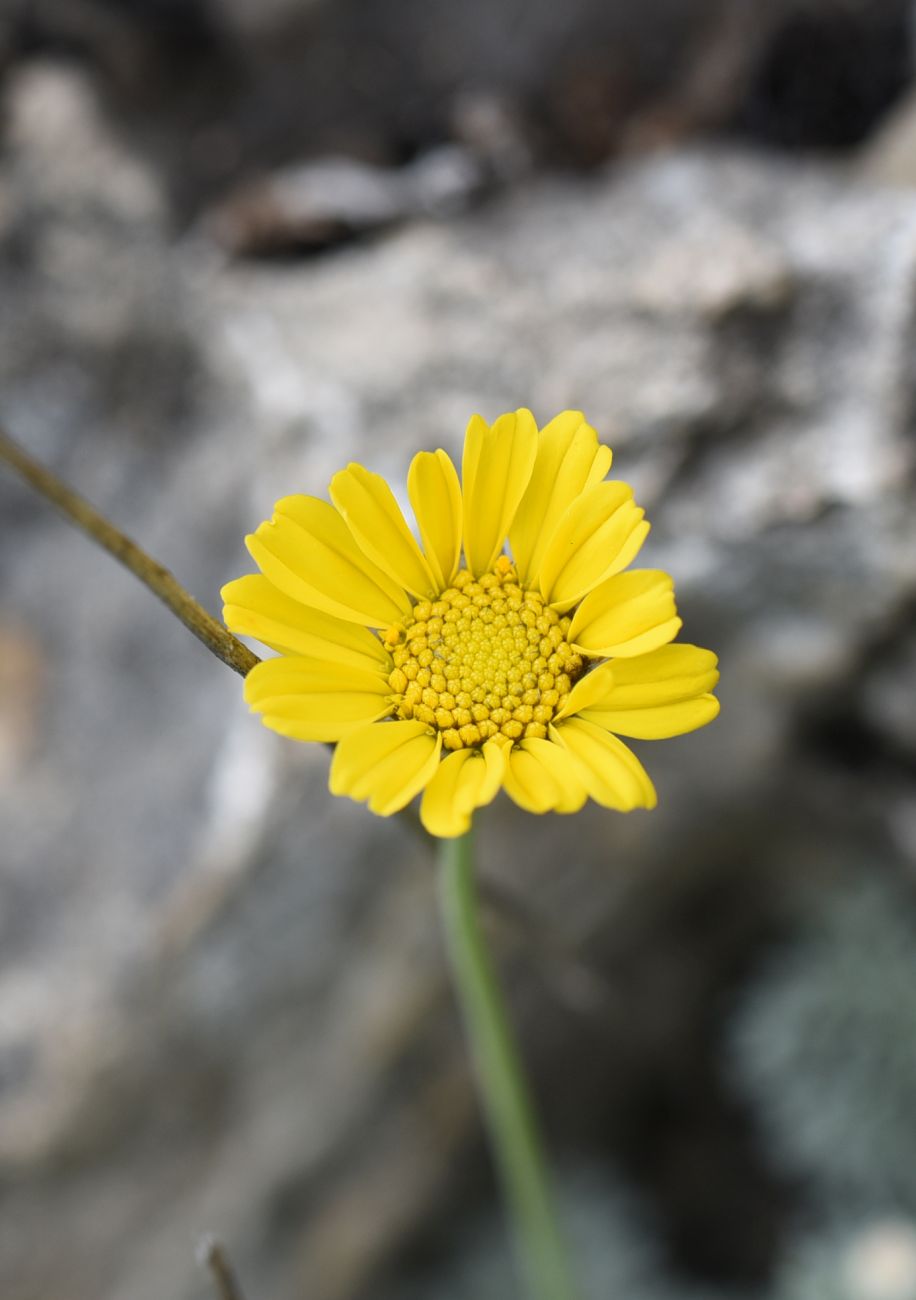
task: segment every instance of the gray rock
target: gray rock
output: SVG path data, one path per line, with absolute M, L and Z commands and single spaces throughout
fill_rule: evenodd
M 459 8 L 443 0 L 172 0 L 6 0 L 0 31 L 0 74 L 5 27 L 12 60 L 34 50 L 71 51 L 102 73 L 119 122 L 168 173 L 168 188 L 180 223 L 270 171 L 340 152 L 385 165 L 467 136 L 468 104 L 498 102 L 514 124 L 509 150 L 488 130 L 487 153 L 496 147 L 500 174 L 515 173 L 521 156 L 591 166 L 616 154 L 668 146 L 703 132 L 729 130 L 792 147 L 840 148 L 861 142 L 904 90 L 912 68 L 909 0 L 771 0 L 766 6 L 744 0 L 568 0 L 560 9 L 548 0 L 527 0 L 522 21 L 515 0 L 468 0 Z
M 713 1293 L 673 1282 L 666 1274 L 657 1246 L 657 1226 L 613 1181 L 586 1170 L 565 1171 L 558 1190 L 559 1211 L 567 1231 L 578 1286 L 586 1300 L 604 1300 L 622 1294 L 638 1300 L 707 1300 Z M 453 1244 L 453 1258 L 444 1266 L 450 1271 L 426 1269 L 405 1289 L 402 1283 L 389 1300 L 417 1300 L 434 1295 L 439 1300 L 501 1300 L 521 1293 L 517 1263 L 512 1257 L 502 1222 L 490 1214 Z M 719 1300 L 726 1300 L 725 1294 L 718 1292 Z
M 321 249 L 337 241 L 383 229 L 413 217 L 452 215 L 467 207 L 484 190 L 486 178 L 482 166 L 471 152 L 454 145 L 431 150 L 407 166 L 385 169 L 338 156 L 279 170 L 260 183 L 244 188 L 213 208 L 204 219 L 205 231 L 230 255 L 265 255 Z
M 881 735 L 889 747 L 895 749 L 906 762 L 916 760 L 916 655 L 916 636 L 910 631 L 891 636 L 887 653 L 876 662 L 863 683 L 861 707 L 863 715 Z
M 874 878 L 867 883 L 853 880 L 826 900 L 814 893 L 805 926 L 759 970 L 737 1016 L 734 1032 L 736 1072 L 741 1087 L 753 1097 L 766 1140 L 767 1157 L 785 1173 L 810 1180 L 827 1210 L 850 1205 L 872 1215 L 913 1213 L 916 1206 L 915 1145 L 908 1129 L 909 1101 L 916 1077 L 916 1049 L 910 1029 L 916 1016 L 914 936 L 916 912 L 906 886 L 883 879 L 879 864 L 872 864 Z
M 916 95 L 911 90 L 895 107 L 874 137 L 867 142 L 858 160 L 858 168 L 865 179 L 873 184 L 911 189 L 916 183 Z
M 846 1226 L 820 1239 L 811 1239 L 782 1269 L 776 1282 L 776 1293 L 780 1300 L 911 1300 L 916 1294 L 916 1228 L 911 1220 L 891 1218 Z

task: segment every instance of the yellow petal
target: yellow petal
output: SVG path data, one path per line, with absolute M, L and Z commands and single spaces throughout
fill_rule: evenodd
M 705 694 L 689 700 L 657 707 L 623 711 L 612 711 L 584 710 L 580 716 L 612 732 L 632 738 L 650 740 L 671 738 L 701 728 L 715 719 L 720 709 L 718 698 L 711 694 Z
M 506 763 L 505 747 L 494 741 L 489 741 L 480 749 L 462 749 L 448 755 L 441 763 L 425 790 L 420 809 L 421 822 L 431 835 L 448 838 L 464 834 L 470 827 L 472 814 L 475 809 L 491 802 L 502 784 Z
M 492 568 L 506 538 L 530 478 L 537 452 L 537 427 L 530 411 L 522 409 L 499 416 L 491 428 L 476 414 L 467 426 L 462 465 L 465 562 L 472 573 L 478 577 Z
M 670 642 L 681 628 L 681 620 L 677 617 L 671 576 L 659 570 L 634 570 L 607 578 L 586 595 L 574 614 L 567 639 L 588 656 L 632 656 L 646 653 Z
M 580 810 L 587 797 L 587 791 L 577 764 L 561 747 L 547 740 L 532 738 L 523 741 L 510 751 L 504 782 L 507 793 L 521 808 L 534 813 L 555 812 L 570 813 Z
M 408 493 L 417 521 L 427 559 L 440 591 L 450 586 L 458 569 L 462 538 L 462 496 L 457 471 L 447 453 L 440 449 L 435 452 L 420 452 L 413 458 L 408 475 Z
M 718 680 L 717 657 L 713 652 L 690 644 L 677 643 L 637 657 L 613 662 L 612 692 L 596 707 L 632 708 L 651 707 L 694 697 L 712 690 Z
M 554 721 L 558 722 L 596 704 L 606 698 L 611 690 L 614 678 L 614 667 L 612 663 L 607 662 L 598 665 L 585 674 L 573 687 L 563 705 L 554 716 Z
M 438 590 L 431 570 L 408 526 L 389 486 L 382 476 L 369 471 L 359 464 L 351 463 L 346 470 L 340 471 L 332 478 L 329 491 L 332 500 L 346 522 L 360 549 L 393 580 L 419 598 L 434 597 Z
M 553 607 L 561 611 L 569 608 L 605 579 L 625 568 L 635 557 L 649 530 L 643 510 L 634 504 L 631 487 L 619 481 L 600 482 L 578 496 L 560 518 L 545 549 L 539 572 L 540 591 Z
M 410 612 L 411 604 L 404 590 L 362 553 L 341 515 L 328 503 L 308 496 L 293 496 L 277 502 L 272 520 L 261 524 L 255 534 L 246 537 L 246 545 L 264 575 L 286 595 L 339 618 L 372 627 L 385 627 L 402 621 Z
M 248 575 L 225 585 L 221 592 L 224 602 L 223 619 L 234 633 L 253 637 L 267 645 L 290 654 L 313 656 L 359 667 L 378 668 L 390 673 L 392 665 L 390 655 L 376 636 L 366 628 L 308 607 L 284 594 L 262 575 Z
M 461 749 L 450 754 L 442 761 L 425 789 L 420 808 L 421 822 L 431 835 L 450 838 L 463 834 L 469 829 L 471 820 L 469 808 L 459 806 L 456 798 L 460 777 L 465 766 L 474 759 L 476 752 L 470 749 Z M 482 759 L 476 763 L 483 769 Z
M 413 721 L 380 722 L 350 731 L 337 745 L 331 767 L 329 785 L 332 794 L 348 796 L 359 802 L 367 801 L 371 812 L 387 817 L 404 807 L 432 778 L 438 765 L 441 748 L 441 733 L 432 734 L 424 723 Z
M 485 742 L 481 750 L 485 763 L 485 772 L 481 778 L 479 771 L 474 774 L 478 783 L 474 797 L 476 807 L 485 806 L 493 800 L 501 787 L 505 773 L 510 746 L 506 744 L 502 738 L 498 737 Z
M 609 730 L 634 738 L 655 739 L 682 734 L 711 722 L 719 710 L 718 701 L 709 693 L 718 682 L 717 659 L 713 652 L 687 644 L 667 645 L 651 653 L 628 659 L 614 661 L 612 677 L 607 692 L 593 697 L 585 706 L 587 719 Z
M 522 584 L 536 578 L 541 560 L 554 527 L 566 509 L 587 487 L 602 480 L 610 467 L 612 456 L 610 448 L 599 444 L 595 430 L 587 424 L 580 411 L 565 411 L 549 422 L 540 432 L 536 458 L 531 478 L 509 533 L 511 549 Z
M 592 722 L 575 717 L 549 729 L 552 738 L 566 749 L 578 762 L 580 774 L 590 796 L 601 805 L 620 811 L 655 807 L 657 798 L 653 785 L 638 759 L 618 738 Z
M 329 742 L 338 740 L 356 727 L 375 721 L 391 714 L 390 689 L 383 671 L 303 657 L 282 657 L 260 662 L 246 676 L 243 693 L 253 712 L 260 714 L 265 725 L 276 731 L 299 740 Z

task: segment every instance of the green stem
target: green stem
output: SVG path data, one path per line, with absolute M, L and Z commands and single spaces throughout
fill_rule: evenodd
M 556 1218 L 538 1133 L 519 1055 L 511 1030 L 503 999 L 480 923 L 474 875 L 473 846 L 470 832 L 463 837 L 442 841 L 439 877 L 440 905 L 452 972 L 470 1045 L 484 1110 L 513 1224 L 517 1247 L 531 1296 L 539 1300 L 576 1300 L 567 1254 Z

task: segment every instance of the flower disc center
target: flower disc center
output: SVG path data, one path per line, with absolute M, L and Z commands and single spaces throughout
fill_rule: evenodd
M 585 660 L 565 639 L 571 620 L 548 607 L 539 592 L 520 588 L 514 567 L 506 557 L 500 557 L 492 571 L 477 579 L 464 568 L 436 601 L 421 601 L 413 609 L 413 621 L 398 631 L 392 654 L 395 667 L 389 677 L 399 718 L 420 720 L 442 732 L 444 747 L 454 750 L 478 745 L 500 733 L 512 742 L 527 737 L 547 737 L 547 727 L 585 667 Z

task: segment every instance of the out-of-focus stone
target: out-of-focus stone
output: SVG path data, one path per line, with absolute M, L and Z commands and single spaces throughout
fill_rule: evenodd
M 900 630 L 885 654 L 879 658 L 863 683 L 862 694 L 863 715 L 880 733 L 889 745 L 903 755 L 916 762 L 916 632 L 911 628 Z
M 227 252 L 235 256 L 301 253 L 386 228 L 413 217 L 456 215 L 482 193 L 487 178 L 474 156 L 460 146 L 442 146 L 399 168 L 382 168 L 344 158 L 330 158 L 283 170 L 225 199 L 204 216 L 204 228 Z
M 130 223 L 133 235 L 142 221 L 161 229 L 164 216 L 161 191 L 151 172 L 117 141 L 84 74 L 62 63 L 39 62 L 22 66 L 13 73 L 6 90 L 8 113 L 5 145 L 24 173 L 18 178 L 24 194 L 33 186 L 42 204 L 54 205 L 59 215 L 79 209 Z
M 857 163 L 858 173 L 871 184 L 912 189 L 916 186 L 916 91 L 912 91 L 899 102 L 878 131 L 864 146 Z
M 18 767 L 26 762 L 38 742 L 40 715 L 47 688 L 44 658 L 39 641 L 27 629 L 5 621 L 0 611 L 0 780 L 11 780 Z
M 768 313 L 785 310 L 791 300 L 793 285 L 789 262 L 774 245 L 753 236 L 747 228 L 717 221 L 714 215 L 704 211 L 694 223 L 687 222 L 648 262 L 636 279 L 634 302 L 657 314 L 697 313 L 714 321 L 736 311 Z
M 814 1300 L 822 1295 L 840 1300 L 914 1300 L 916 1296 L 916 1226 L 911 1219 L 888 1217 L 856 1224 L 843 1224 L 825 1236 L 808 1241 L 784 1266 L 776 1282 L 776 1300 Z
M 846 1256 L 846 1272 L 850 1294 L 863 1300 L 912 1300 L 916 1295 L 916 1229 L 910 1221 L 890 1221 L 875 1225 L 853 1242 Z
M 340 152 L 390 166 L 450 140 L 468 141 L 466 104 L 500 104 L 502 117 L 496 133 L 479 118 L 472 133 L 501 177 L 514 177 L 529 157 L 592 166 L 615 155 L 668 146 L 723 128 L 795 147 L 838 148 L 861 142 L 904 90 L 914 62 L 907 36 L 912 0 L 710 0 L 570 0 L 560 9 L 550 0 L 527 0 L 523 23 L 512 0 L 385 0 L 161 0 L 8 0 L 11 51 L 72 52 L 103 72 L 120 122 L 168 172 L 168 191 L 180 223 L 276 168 Z

